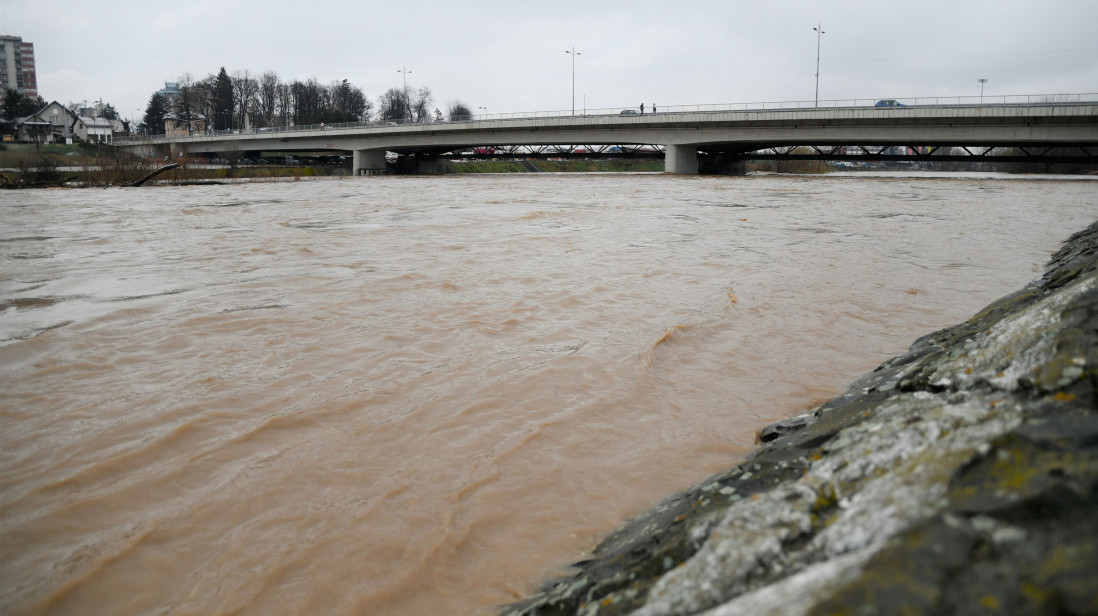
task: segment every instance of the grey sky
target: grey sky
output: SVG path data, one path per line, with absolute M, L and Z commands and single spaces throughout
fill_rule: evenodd
M 816 22 L 823 24 L 819 94 L 822 99 L 979 95 L 978 78 L 987 78 L 986 95 L 1098 92 L 1098 2 L 1091 0 L 942 0 L 852 2 L 660 0 L 536 2 L 473 0 L 420 1 L 403 5 L 375 2 L 248 0 L 195 0 L 161 3 L 125 0 L 98 2 L 0 0 L 0 33 L 21 36 L 35 45 L 39 90 L 44 99 L 63 102 L 104 99 L 126 117 L 142 114 L 152 92 L 187 72 L 197 79 L 220 70 L 276 71 L 284 80 L 315 78 L 324 83 L 347 78 L 371 99 L 402 82 L 398 69 L 408 67 L 408 85 L 431 87 L 438 108 L 455 98 L 493 113 L 570 109 L 573 59 L 563 50 L 576 47 L 575 80 L 576 106 L 599 107 L 808 100 L 815 96 Z

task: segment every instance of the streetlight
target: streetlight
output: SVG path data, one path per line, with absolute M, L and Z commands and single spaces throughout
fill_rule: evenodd
M 989 80 L 985 78 L 979 78 L 978 81 L 980 84 L 980 104 L 982 105 L 983 101 L 984 85 Z
M 483 114 L 486 118 L 487 112 L 487 107 L 483 106 L 478 106 L 477 108 L 482 111 L 482 116 Z
M 812 29 L 817 32 L 818 45 L 817 48 L 817 64 L 815 78 L 816 76 L 816 83 L 815 106 L 818 107 L 819 74 L 820 56 L 820 43 L 822 34 L 825 33 L 822 29 L 822 25 L 818 21 L 818 26 Z
M 411 111 L 410 107 L 411 103 L 410 99 L 407 95 L 407 74 L 411 73 L 412 71 L 402 67 L 402 69 L 397 69 L 398 72 L 403 74 L 403 89 L 405 96 L 404 106 L 405 108 L 405 119 L 410 119 Z
M 578 55 L 582 55 L 581 52 L 576 52 L 574 46 L 569 50 L 564 51 L 572 56 L 572 115 L 575 116 L 575 103 L 574 99 L 575 89 L 575 57 Z

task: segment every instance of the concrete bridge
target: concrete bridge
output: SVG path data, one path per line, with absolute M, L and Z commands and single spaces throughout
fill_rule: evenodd
M 1024 158 L 1036 158 L 1069 148 L 1073 159 L 1098 162 L 1098 93 L 1008 97 L 901 99 L 896 105 L 876 106 L 877 101 L 833 101 L 669 107 L 646 113 L 617 109 L 587 111 L 581 115 L 559 112 L 479 116 L 459 121 L 404 123 L 387 121 L 268 129 L 237 130 L 177 137 L 138 137 L 116 142 L 117 147 L 135 148 L 144 153 L 181 155 L 257 151 L 351 151 L 354 173 L 377 173 L 386 170 L 386 151 L 427 161 L 443 153 L 484 146 L 539 146 L 559 144 L 661 145 L 665 152 L 665 172 L 679 174 L 698 174 L 700 156 L 732 161 L 750 157 L 751 152 L 808 146 L 821 158 L 845 156 L 847 146 L 866 148 L 896 146 L 923 152 L 949 148 L 1016 148 L 1025 153 Z

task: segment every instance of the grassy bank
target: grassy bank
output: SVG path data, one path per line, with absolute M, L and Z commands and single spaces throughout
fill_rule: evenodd
M 41 144 L 37 146 L 33 144 L 7 142 L 0 144 L 0 168 L 18 168 L 22 162 L 31 159 L 41 158 L 60 166 L 79 162 L 96 156 L 95 148 L 78 145 L 54 144 Z

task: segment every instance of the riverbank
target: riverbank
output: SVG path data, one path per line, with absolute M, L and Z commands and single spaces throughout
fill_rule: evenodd
M 564 614 L 722 615 L 865 613 L 869 614 L 1096 613 L 1098 603 L 1092 572 L 1098 570 L 1098 414 L 1095 387 L 1098 382 L 1098 231 L 1097 222 L 1067 240 L 1039 280 L 995 302 L 965 322 L 918 339 L 906 354 L 888 361 L 809 414 L 780 422 L 758 432 L 761 446 L 740 465 L 668 499 L 606 538 L 570 577 L 551 582 L 538 594 L 501 610 L 507 615 Z

